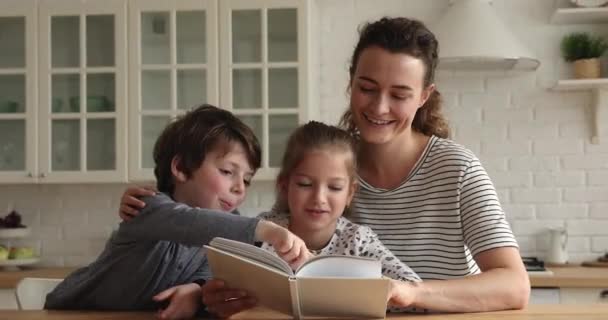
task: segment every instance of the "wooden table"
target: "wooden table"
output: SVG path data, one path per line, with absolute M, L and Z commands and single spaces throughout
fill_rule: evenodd
M 525 310 L 459 314 L 438 314 L 424 315 L 410 314 L 388 315 L 388 319 L 413 320 L 463 320 L 467 319 L 478 320 L 489 320 L 493 319 L 504 320 L 588 320 L 608 320 L 608 305 L 595 304 L 597 305 L 538 305 L 530 306 Z M 0 310 L 0 320 L 7 320 L 112 320 L 151 320 L 156 319 L 154 312 L 95 312 L 73 311 L 22 311 Z M 259 309 L 239 314 L 234 318 L 243 319 L 289 319 L 283 315 Z

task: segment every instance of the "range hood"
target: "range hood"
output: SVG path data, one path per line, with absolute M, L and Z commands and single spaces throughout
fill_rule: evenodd
M 450 6 L 445 14 L 432 29 L 439 42 L 439 68 L 450 70 L 509 70 L 532 71 L 538 68 L 540 62 L 509 30 L 495 12 L 490 0 L 450 0 Z

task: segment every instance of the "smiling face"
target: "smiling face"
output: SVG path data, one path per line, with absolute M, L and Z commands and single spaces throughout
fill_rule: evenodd
M 176 165 L 172 165 L 172 169 L 175 179 L 175 200 L 196 207 L 219 210 L 228 212 L 236 209 L 245 200 L 246 190 L 254 174 L 243 147 L 240 143 L 233 143 L 225 149 L 217 147 L 206 155 L 200 167 L 193 172 L 191 176 L 187 177 L 177 169 Z M 177 164 L 175 158 L 173 163 Z
M 282 183 L 287 199 L 290 215 L 290 228 L 303 237 L 321 233 L 330 236 L 335 230 L 336 222 L 352 199 L 355 189 L 355 183 L 348 170 L 348 164 L 352 159 L 352 153 L 334 148 L 327 150 L 319 150 L 308 152 L 301 160 L 293 172 L 289 175 L 288 180 Z
M 354 123 L 358 130 L 363 141 L 372 144 L 385 144 L 396 140 L 410 132 L 413 119 L 418 109 L 423 105 L 434 89 L 432 85 L 426 88 L 424 84 L 425 68 L 423 61 L 403 53 L 393 53 L 376 46 L 365 48 L 359 57 L 356 68 L 351 80 L 351 86 L 350 108 Z

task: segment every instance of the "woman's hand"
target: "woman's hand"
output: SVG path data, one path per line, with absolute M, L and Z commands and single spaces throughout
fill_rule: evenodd
M 139 210 L 145 207 L 145 203 L 137 198 L 145 196 L 150 196 L 154 195 L 158 191 L 152 186 L 132 186 L 127 188 L 121 197 L 121 201 L 119 209 L 119 214 L 120 218 L 124 221 L 129 221 L 133 218 L 138 214 L 139 214 Z
M 202 286 L 202 303 L 207 306 L 207 311 L 222 318 L 227 318 L 237 313 L 251 308 L 255 306 L 257 302 L 255 298 L 251 297 L 248 293 L 243 290 L 228 288 L 222 280 L 211 279 Z
M 158 311 L 157 317 L 161 319 L 188 319 L 194 316 L 201 305 L 201 293 L 202 291 L 201 286 L 195 283 L 181 285 L 175 286 L 161 292 L 153 297 L 153 300 L 159 302 L 167 300 L 170 301 L 167 307 Z
M 387 299 L 389 307 L 394 307 L 405 308 L 413 306 L 415 300 L 416 284 L 415 282 L 402 281 L 391 279 L 389 285 L 389 291 Z

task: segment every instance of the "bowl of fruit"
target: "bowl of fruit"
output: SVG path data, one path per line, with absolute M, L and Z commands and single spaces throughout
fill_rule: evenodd
M 35 253 L 33 248 L 25 246 L 11 247 L 10 248 L 0 244 L 0 267 L 10 268 L 12 267 L 25 266 L 34 264 L 39 262 L 39 258 Z

